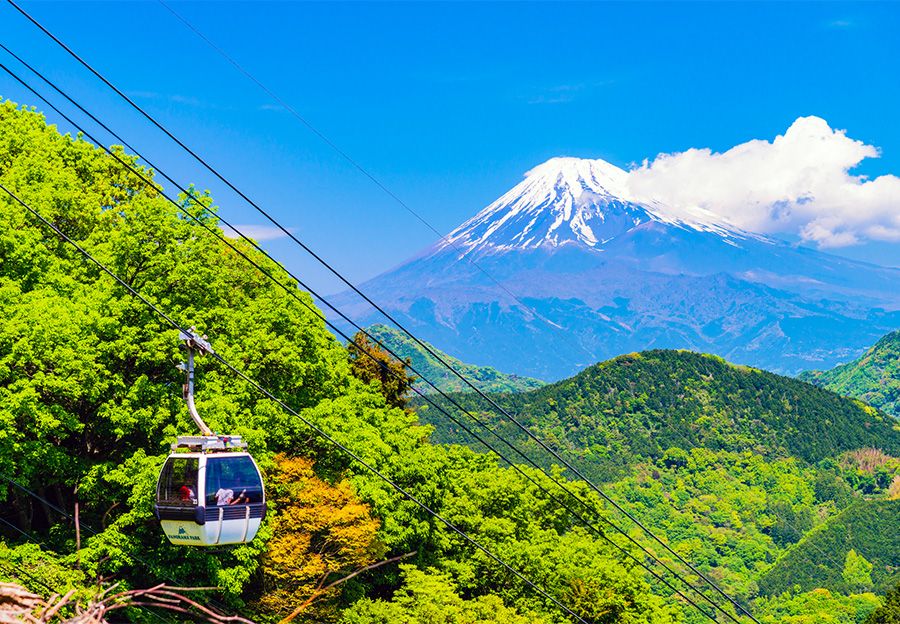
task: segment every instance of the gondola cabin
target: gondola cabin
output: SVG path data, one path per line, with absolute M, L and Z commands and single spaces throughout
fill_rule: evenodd
M 260 472 L 251 455 L 245 451 L 246 445 L 238 436 L 192 436 L 178 438 L 161 472 L 157 487 L 155 512 L 169 541 L 177 545 L 216 546 L 249 542 L 254 538 L 266 513 L 265 493 Z

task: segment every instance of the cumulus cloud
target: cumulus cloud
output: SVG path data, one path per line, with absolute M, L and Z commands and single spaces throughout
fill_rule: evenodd
M 823 247 L 847 246 L 869 239 L 900 241 L 900 177 L 885 175 L 872 179 L 850 173 L 863 159 L 879 157 L 878 148 L 846 136 L 846 131 L 832 129 L 824 119 L 812 116 L 798 118 L 785 133 L 772 140 L 752 140 L 720 153 L 705 148 L 670 154 L 662 154 L 632 170 L 628 177 L 628 186 L 637 200 L 659 202 L 686 217 L 702 211 L 714 213 L 747 230 L 767 234 L 790 233 Z

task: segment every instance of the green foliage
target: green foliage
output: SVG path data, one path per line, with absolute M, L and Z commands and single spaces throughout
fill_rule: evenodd
M 404 583 L 390 601 L 362 599 L 344 613 L 340 623 L 345 624 L 540 624 L 550 621 L 537 614 L 521 615 L 513 608 L 508 607 L 496 596 L 481 596 L 468 600 L 461 597 L 455 584 L 450 576 L 433 569 L 421 570 L 409 565 L 401 566 Z
M 248 616 L 273 617 L 290 609 L 297 596 L 313 596 L 315 584 L 392 554 L 417 553 L 401 571 L 390 565 L 356 576 L 330 595 L 316 618 L 354 622 L 566 622 L 566 618 L 479 550 L 209 358 L 198 362 L 198 408 L 216 431 L 244 434 L 272 486 L 272 510 L 254 543 L 215 551 L 170 546 L 151 515 L 155 482 L 173 436 L 195 431 L 180 398 L 177 333 L 4 196 L 0 201 L 0 474 L 9 475 L 71 513 L 78 493 L 83 531 L 79 551 L 71 522 L 13 487 L 4 488 L 0 519 L 34 535 L 40 547 L 7 530 L 0 545 L 0 575 L 42 591 L 86 590 L 99 577 L 113 577 L 125 587 L 169 583 L 218 586 L 217 599 Z M 38 114 L 0 103 L 0 180 L 181 323 L 211 335 L 216 350 L 338 441 L 592 622 L 641 624 L 695 621 L 681 602 L 519 473 L 468 447 L 435 445 L 415 414 L 403 409 L 405 387 L 386 388 L 379 371 L 368 377 L 326 329 L 308 294 L 296 291 L 304 306 L 249 266 L 219 239 L 215 213 L 201 217 L 211 234 L 79 137 L 62 136 Z M 871 445 L 894 454 L 899 439 L 882 413 L 807 385 L 700 355 L 659 351 L 611 360 L 564 382 L 519 396 L 501 395 L 537 431 L 595 475 L 625 477 L 610 489 L 682 552 L 744 599 L 754 598 L 756 577 L 778 556 L 774 571 L 816 536 L 832 534 L 829 521 L 792 547 L 802 533 L 847 506 L 872 478 L 881 495 L 883 475 L 837 454 Z M 892 543 L 877 544 L 892 516 L 883 514 L 853 529 L 853 538 L 826 544 L 843 554 L 851 547 L 873 564 L 872 583 L 882 587 L 894 558 Z M 606 513 L 601 500 L 582 482 L 568 485 L 598 513 Z M 521 382 L 489 371 L 465 369 L 505 390 Z M 180 200 L 192 215 L 213 203 L 206 193 Z M 810 600 L 792 605 L 791 610 L 832 609 L 833 602 Z M 272 272 L 281 270 L 241 242 L 232 243 Z M 526 475 L 550 488 L 547 476 L 528 468 Z M 442 426 L 441 439 L 456 440 Z
M 717 579 L 729 591 L 746 599 L 756 594 L 755 578 L 764 570 L 792 543 L 798 541 L 818 517 L 830 513 L 834 506 L 834 501 L 817 502 L 814 490 L 815 470 L 794 459 L 768 460 L 752 453 L 715 452 L 704 449 L 694 449 L 688 452 L 675 448 L 665 452 L 661 461 L 638 464 L 628 477 L 609 486 L 606 493 L 627 507 L 629 511 L 666 536 L 670 545 L 707 575 Z
M 27 543 L 12 547 L 0 542 L 0 582 L 14 582 L 30 588 L 46 598 L 55 593 L 62 595 L 73 589 L 84 590 L 89 579 L 85 571 L 76 569 L 74 557 L 61 557 L 54 552 L 42 550 L 37 544 Z
M 758 580 L 759 590 L 764 595 L 775 595 L 797 588 L 802 592 L 819 587 L 846 593 L 857 591 L 862 587 L 882 592 L 900 579 L 900 545 L 897 529 L 900 524 L 900 500 L 861 500 L 815 529 L 789 550 Z M 870 564 L 871 579 L 864 574 Z M 849 566 L 850 579 L 846 577 Z
M 884 603 L 872 612 L 866 620 L 864 624 L 900 624 L 900 583 L 891 589 L 885 596 Z
M 373 325 L 366 330 L 397 354 L 410 361 L 413 367 L 425 378 L 431 381 L 436 387 L 445 392 L 472 392 L 471 388 L 462 381 L 420 345 L 398 330 L 384 325 Z M 445 353 L 429 344 L 429 348 L 443 360 L 451 365 L 483 392 L 518 392 L 534 389 L 545 385 L 543 381 L 513 374 L 506 374 L 488 366 L 481 366 L 465 363 Z M 423 393 L 430 394 L 437 392 L 429 384 L 421 383 L 417 386 Z
M 85 527 L 106 528 L 98 538 L 84 530 L 84 564 L 103 574 L 130 571 L 134 582 L 154 581 L 164 569 L 168 578 L 207 581 L 238 593 L 254 573 L 253 546 L 216 556 L 197 551 L 182 552 L 165 544 L 150 514 L 155 478 L 172 436 L 194 430 L 181 401 L 177 333 L 46 229 L 4 194 L 0 205 L 0 471 L 72 512 L 76 486 Z M 7 102 L 0 105 L 0 180 L 186 327 L 193 324 L 213 337 L 217 350 L 294 407 L 308 412 L 330 400 L 348 423 L 354 422 L 341 398 L 369 396 L 372 392 L 350 377 L 344 349 L 326 330 L 320 317 L 291 298 L 201 227 L 186 218 L 132 175 L 126 175 L 110 157 L 77 137 L 61 136 L 38 115 Z M 305 447 L 310 433 L 210 359 L 198 371 L 198 407 L 215 430 L 244 434 L 262 460 L 274 452 Z M 17 489 L 8 489 L 4 515 L 26 531 L 36 531 L 47 546 L 70 553 L 75 542 L 72 527 Z M 264 266 L 278 268 L 241 243 L 234 243 Z M 320 448 L 325 464 L 347 461 Z M 383 398 L 367 398 L 385 412 Z M 307 293 L 297 295 L 312 306 Z
M 883 337 L 860 358 L 827 371 L 811 371 L 800 374 L 800 378 L 843 395 L 857 398 L 896 417 L 900 417 L 900 331 L 895 331 Z
M 15 488 L 4 488 L 0 518 L 35 536 L 44 546 L 16 545 L 17 533 L 4 533 L 2 560 L 16 562 L 16 571 L 44 570 L 58 587 L 87 586 L 99 577 L 116 578 L 124 587 L 169 584 L 215 586 L 230 608 L 249 615 L 261 604 L 281 613 L 290 607 L 291 593 L 315 583 L 332 565 L 338 575 L 382 556 L 417 551 L 416 565 L 436 572 L 406 574 L 415 586 L 434 573 L 484 616 L 525 614 L 526 621 L 563 621 L 557 611 L 472 545 L 253 390 L 209 357 L 198 362 L 197 407 L 215 431 L 243 434 L 267 475 L 277 475 L 275 454 L 297 459 L 313 489 L 273 482 L 273 508 L 253 543 L 215 551 L 173 546 L 166 542 L 151 513 L 157 474 L 174 435 L 195 432 L 180 398 L 177 333 L 7 199 L 0 197 L 0 470 L 72 513 L 77 489 L 82 525 L 82 547 L 77 552 L 72 524 Z M 599 622 L 671 622 L 681 609 L 653 592 L 641 569 L 627 564 L 603 539 L 572 528 L 575 521 L 523 477 L 466 448 L 432 445 L 414 413 L 398 408 L 378 384 L 356 378 L 345 349 L 326 330 L 307 293 L 297 292 L 305 307 L 241 260 L 234 251 L 120 168 L 104 153 L 77 137 L 61 136 L 38 115 L 7 102 L 0 105 L 0 180 L 179 322 L 209 335 L 220 353 L 338 441 L 577 610 Z M 329 618 L 365 595 L 392 595 L 402 586 L 394 565 L 341 585 L 341 595 L 330 596 Z M 351 485 L 359 504 L 328 506 L 329 491 L 349 494 Z M 339 533 L 349 540 L 338 550 L 319 549 L 321 537 Z M 233 244 L 274 273 L 280 269 L 242 243 Z M 212 199 L 183 197 L 183 206 L 195 214 Z M 314 549 L 319 557 L 295 563 L 288 550 Z M 268 586 L 276 588 L 275 605 L 258 599 Z M 217 232 L 216 218 L 207 214 L 201 221 Z
M 629 466 L 645 458 L 659 459 L 667 449 L 677 447 L 684 449 L 700 446 L 715 450 L 750 451 L 768 457 L 794 456 L 813 463 L 842 452 L 868 446 L 900 454 L 900 430 L 893 419 L 859 403 L 797 380 L 754 369 L 734 366 L 717 357 L 682 351 L 658 350 L 618 357 L 589 368 L 572 378 L 523 394 L 495 395 L 496 400 L 534 432 L 560 450 L 589 477 L 607 481 L 623 474 Z M 465 442 L 436 410 L 422 409 L 423 419 L 435 423 L 439 441 Z M 488 411 L 486 415 L 507 435 L 519 441 L 537 457 L 537 450 L 506 418 Z M 455 398 L 473 410 L 483 411 L 488 407 L 475 397 L 460 395 Z
M 873 584 L 871 574 L 873 565 L 862 556 L 858 554 L 855 550 L 851 549 L 847 554 L 842 573 L 842 577 L 847 586 L 851 588 L 855 591 L 865 591 L 871 589 Z
M 763 624 L 862 624 L 868 615 L 880 605 L 880 599 L 872 593 L 845 595 L 824 589 L 816 589 L 809 592 L 794 595 L 789 593 L 756 602 L 756 615 Z

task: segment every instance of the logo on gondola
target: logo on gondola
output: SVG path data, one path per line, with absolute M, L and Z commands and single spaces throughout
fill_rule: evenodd
M 200 537 L 196 535 L 189 535 L 183 527 L 179 527 L 177 534 L 167 533 L 167 536 L 173 539 L 178 540 L 197 541 L 201 541 Z

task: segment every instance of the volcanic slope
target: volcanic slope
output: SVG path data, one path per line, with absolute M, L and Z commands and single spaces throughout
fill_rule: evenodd
M 858 355 L 882 335 L 900 325 L 900 270 L 865 264 L 745 231 L 709 211 L 676 212 L 659 203 L 641 203 L 630 198 L 625 171 L 600 159 L 554 158 L 528 172 L 524 180 L 434 245 L 403 264 L 363 284 L 362 289 L 412 331 L 462 360 L 525 376 L 556 380 L 620 353 L 653 348 L 682 348 L 718 354 L 733 361 L 787 373 L 813 368 L 825 368 Z M 345 292 L 334 299 L 359 321 L 369 326 L 384 319 Z

